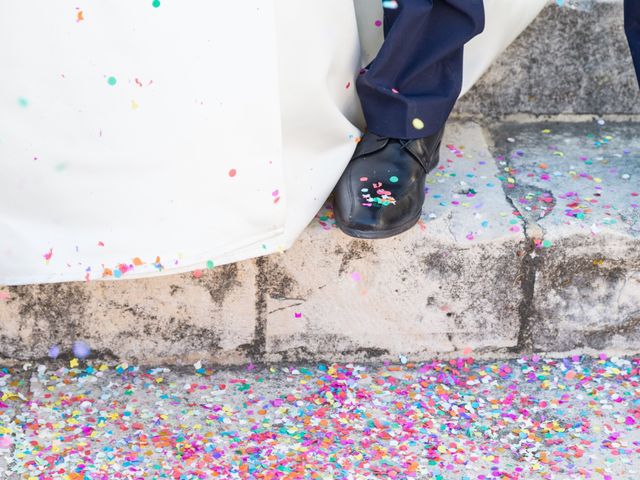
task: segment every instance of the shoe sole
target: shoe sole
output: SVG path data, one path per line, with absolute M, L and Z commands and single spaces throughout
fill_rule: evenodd
M 347 235 L 355 238 L 364 239 L 384 239 L 398 235 L 410 229 L 418 223 L 422 212 L 420 212 L 416 217 L 405 223 L 392 229 L 379 231 L 361 230 L 346 227 L 337 214 L 335 217 L 336 224 L 341 231 Z

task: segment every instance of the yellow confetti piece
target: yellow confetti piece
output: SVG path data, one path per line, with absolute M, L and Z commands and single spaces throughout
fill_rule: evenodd
M 79 364 L 79 363 L 78 359 L 74 358 L 70 361 L 70 368 L 74 368 L 78 366 Z
M 412 122 L 412 126 L 417 130 L 421 130 L 424 129 L 425 125 L 423 121 L 419 118 L 414 118 Z

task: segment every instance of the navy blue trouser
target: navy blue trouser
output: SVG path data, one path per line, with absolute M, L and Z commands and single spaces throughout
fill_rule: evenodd
M 483 0 L 397 0 L 397 2 L 384 2 L 384 5 L 397 3 L 397 8 L 384 8 L 385 41 L 377 56 L 358 78 L 357 87 L 363 108 L 368 130 L 381 136 L 407 139 L 424 137 L 439 131 L 445 123 L 459 95 L 462 83 L 463 51 L 464 44 L 484 29 L 484 13 Z
M 384 4 L 397 3 L 397 9 L 385 8 L 384 17 L 385 41 L 378 55 L 358 78 L 357 86 L 369 131 L 381 136 L 406 139 L 425 137 L 438 131 L 445 123 L 459 95 L 462 83 L 463 45 L 484 29 L 484 10 L 482 0 L 399 0 Z M 625 30 L 640 84 L 640 0 L 625 0 Z
M 640 0 L 625 0 L 624 6 L 625 14 L 625 29 L 637 75 L 639 84 L 640 84 Z

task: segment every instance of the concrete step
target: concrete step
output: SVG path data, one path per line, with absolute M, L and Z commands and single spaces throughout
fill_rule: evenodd
M 623 27 L 623 0 L 557 0 L 550 3 L 532 24 L 497 61 L 471 92 L 458 103 L 456 112 L 476 116 L 480 114 L 494 118 L 518 112 L 538 115 L 559 114 L 617 114 L 627 113 L 640 114 L 640 95 Z
M 93 348 L 95 357 L 114 358 L 140 363 L 192 363 L 198 360 L 222 364 L 330 359 L 336 361 L 420 359 L 473 354 L 477 357 L 515 356 L 531 350 L 555 353 L 607 351 L 621 354 L 640 352 L 640 142 L 636 136 L 640 124 L 615 118 L 595 119 L 565 117 L 545 120 L 521 118 L 484 129 L 474 122 L 452 122 L 447 131 L 438 170 L 429 177 L 427 199 L 420 224 L 408 233 L 383 241 L 363 241 L 344 236 L 335 228 L 329 204 L 288 252 L 196 273 L 145 280 L 0 288 L 0 352 L 5 362 L 45 358 L 53 344 L 69 357 L 73 341 L 82 340 Z

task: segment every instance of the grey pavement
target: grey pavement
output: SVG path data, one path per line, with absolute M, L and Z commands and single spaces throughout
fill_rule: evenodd
M 1 373 L 0 436 L 1 479 L 81 479 L 310 478 L 333 479 L 413 478 L 444 479 L 636 479 L 640 473 L 640 359 L 601 356 L 551 359 L 535 355 L 504 362 L 481 362 L 469 357 L 411 365 L 404 359 L 394 364 L 340 365 L 335 364 L 252 366 L 236 369 L 218 369 L 197 364 L 183 369 L 147 368 L 90 361 L 49 363 Z

